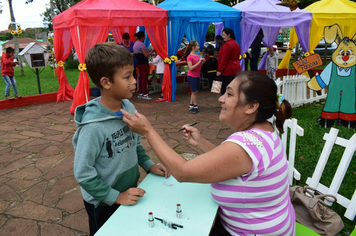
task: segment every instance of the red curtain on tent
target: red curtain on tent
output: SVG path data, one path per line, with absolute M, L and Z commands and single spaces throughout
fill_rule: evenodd
M 148 26 L 146 27 L 145 27 L 147 34 L 154 48 L 159 55 L 160 57 L 164 59 L 168 57 L 168 48 L 167 43 L 163 42 L 167 42 L 167 38 L 166 27 Z M 171 72 L 169 64 L 166 63 L 165 66 L 163 81 L 161 81 L 163 98 L 163 99 L 159 101 L 164 101 L 168 100 L 171 102 L 172 98 L 172 94 L 171 93 L 172 89 L 171 82 Z
M 79 79 L 75 91 L 74 90 L 73 102 L 70 108 L 70 112 L 74 115 L 75 108 L 80 105 L 84 104 L 89 101 L 90 89 L 90 85 L 88 76 L 86 72 L 85 59 L 88 50 L 96 44 L 101 42 L 105 42 L 107 38 L 109 31 L 109 27 L 103 27 L 99 26 L 93 27 L 94 26 L 89 27 L 85 26 L 79 26 L 75 27 L 71 27 L 71 33 L 72 39 L 80 64 L 78 69 L 80 70 Z
M 73 95 L 73 103 L 70 109 L 70 113 L 74 114 L 75 108 L 79 105 L 86 103 L 89 99 L 89 81 L 87 73 L 83 70 L 84 62 L 87 51 L 97 43 L 106 41 L 110 29 L 112 29 L 114 39 L 120 42 L 121 35 L 126 31 L 125 27 L 129 27 L 130 36 L 133 37 L 134 29 L 138 26 L 153 27 L 148 34 L 151 41 L 159 54 L 164 58 L 168 57 L 167 50 L 166 27 L 168 23 L 168 11 L 152 5 L 136 0 L 127 0 L 123 1 L 111 0 L 84 0 L 53 18 L 53 25 L 55 36 L 60 29 L 70 29 L 71 37 L 79 59 L 81 72 L 80 73 L 78 82 Z M 167 98 L 170 92 L 168 92 L 169 86 L 165 84 L 170 82 L 170 73 L 165 73 L 164 82 L 165 95 Z M 58 40 L 56 44 L 66 43 Z M 168 66 L 166 68 L 167 72 L 170 70 Z
M 130 37 L 130 41 L 135 42 L 135 38 L 134 34 L 136 33 L 137 26 L 121 26 L 123 27 L 119 27 L 111 28 L 110 30 L 114 39 L 117 44 L 118 42 L 118 44 L 122 42 L 122 36 L 125 32 L 129 33 Z
M 69 55 L 73 44 L 72 43 L 70 35 L 70 30 L 68 29 L 59 29 L 54 36 L 54 49 L 55 57 L 57 61 L 57 66 L 58 64 L 56 71 L 59 84 L 59 88 L 57 94 L 57 102 L 65 101 L 69 101 L 73 99 L 73 96 L 74 90 L 68 82 L 63 66 L 65 61 Z

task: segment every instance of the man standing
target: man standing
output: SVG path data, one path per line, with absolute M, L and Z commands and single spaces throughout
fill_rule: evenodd
M 259 57 L 260 57 L 261 47 L 261 42 L 264 36 L 263 33 L 262 29 L 260 29 L 258 33 L 251 46 L 251 53 L 250 58 L 251 56 L 250 65 L 251 70 L 257 71 L 258 69 L 257 65 Z

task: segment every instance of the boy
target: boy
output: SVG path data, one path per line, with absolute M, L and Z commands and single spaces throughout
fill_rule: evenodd
M 15 99 L 11 96 L 10 95 L 10 91 L 11 85 L 13 86 L 14 96 L 17 98 L 21 98 L 22 96 L 18 94 L 18 92 L 14 75 L 14 71 L 13 67 L 14 67 L 19 64 L 18 63 L 17 61 L 14 61 L 14 55 L 15 51 L 12 47 L 8 47 L 4 53 L 3 51 L 1 62 L 1 73 L 4 80 L 6 84 L 5 91 L 5 99 Z
M 204 77 L 207 78 L 208 78 L 209 84 L 209 88 L 211 89 L 213 81 L 214 80 L 216 80 L 216 75 L 218 63 L 216 58 L 214 56 L 214 48 L 209 48 L 209 46 L 207 50 L 208 56 L 206 59 L 206 62 L 204 63 L 202 67 L 202 71 L 203 71 L 205 71 L 206 74 L 204 76 L 204 72 L 203 73 Z
M 278 66 L 278 57 L 276 53 L 277 51 L 277 47 L 278 46 L 274 45 L 273 46 L 269 51 L 269 53 L 266 59 L 266 62 L 265 67 L 267 75 L 270 79 L 275 80 L 276 80 L 276 73 Z
M 123 116 L 120 110 L 121 108 L 133 114 L 136 107 L 127 100 L 133 96 L 136 86 L 136 81 L 133 75 L 133 57 L 127 49 L 114 43 L 99 43 L 89 50 L 85 61 L 90 78 L 100 89 L 101 96 L 83 105 L 77 107 L 74 118 L 78 128 L 73 138 L 73 144 L 75 152 L 74 167 L 74 175 L 81 188 L 85 207 L 89 217 L 90 235 L 94 235 L 98 230 L 120 205 L 134 205 L 145 194 L 145 190 L 136 188 L 139 177 L 138 163 L 146 171 L 167 177 L 168 173 L 164 166 L 154 163 L 146 154 L 140 142 L 141 136 L 131 131 L 122 120 Z

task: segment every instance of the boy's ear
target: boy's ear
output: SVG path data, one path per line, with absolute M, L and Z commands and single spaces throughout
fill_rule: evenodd
M 100 79 L 100 83 L 104 89 L 110 89 L 111 85 L 111 81 L 110 83 L 109 78 L 105 77 L 103 77 Z
M 247 105 L 247 108 L 245 112 L 247 114 L 251 114 L 255 113 L 258 109 L 259 107 L 259 103 L 255 102 L 257 103 L 251 103 Z

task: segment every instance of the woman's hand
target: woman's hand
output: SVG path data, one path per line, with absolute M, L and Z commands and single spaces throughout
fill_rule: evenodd
M 220 76 L 221 74 L 221 72 L 217 71 L 216 76 Z
M 131 188 L 124 192 L 121 192 L 115 202 L 116 204 L 127 205 L 135 205 L 141 196 L 142 198 L 146 192 L 146 191 L 140 188 Z
M 154 165 L 148 170 L 151 172 L 157 175 L 164 176 L 166 178 L 168 178 L 170 175 L 169 171 L 162 165 L 162 164 L 158 163 Z
M 123 120 L 133 132 L 143 135 L 144 135 L 149 132 L 153 128 L 150 123 L 145 116 L 141 114 L 135 110 L 135 116 L 126 111 L 122 109 L 120 110 L 123 114 L 124 115 Z
M 194 127 L 186 125 L 184 125 L 183 135 L 183 139 L 187 140 L 189 143 L 195 146 L 197 146 L 202 138 L 202 137 L 199 131 Z

